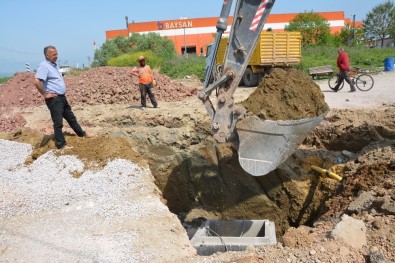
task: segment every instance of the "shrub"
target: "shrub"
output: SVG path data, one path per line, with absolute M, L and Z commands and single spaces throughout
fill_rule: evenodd
M 123 55 L 130 54 L 138 54 L 150 52 L 155 55 L 150 55 L 151 60 L 150 65 L 155 64 L 154 57 L 159 57 L 163 61 L 176 57 L 176 53 L 173 42 L 166 37 L 161 38 L 158 34 L 154 33 L 143 34 L 133 33 L 129 38 L 121 37 L 120 36 L 114 39 L 108 40 L 102 45 L 100 49 L 95 51 L 93 66 L 105 66 L 110 65 L 109 63 L 110 59 L 121 57 L 117 63 L 127 64 L 128 57 L 122 57 Z M 111 63 L 115 63 L 113 60 Z M 160 60 L 157 61 L 159 64 Z
M 185 56 L 180 56 L 176 58 L 171 60 L 165 61 L 161 68 L 160 73 L 165 74 L 172 78 L 182 78 L 188 75 L 194 75 L 200 79 L 200 80 L 204 80 L 205 76 L 205 71 L 204 73 L 205 65 L 205 56 L 198 56 L 189 54 L 188 58 L 183 57 Z
M 109 59 L 108 61 L 108 65 L 111 66 L 121 67 L 125 67 L 130 66 L 128 67 L 140 65 L 139 64 L 137 60 L 139 56 L 143 56 L 146 57 L 146 64 L 150 66 L 152 68 L 160 68 L 163 62 L 163 59 L 154 54 L 152 51 L 142 51 L 138 52 L 129 54 L 124 54 L 114 58 Z

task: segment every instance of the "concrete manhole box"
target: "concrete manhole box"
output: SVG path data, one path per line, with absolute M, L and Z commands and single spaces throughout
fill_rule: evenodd
M 221 220 L 208 220 L 202 223 L 202 224 L 193 236 L 191 240 L 192 245 L 197 251 L 198 255 L 210 255 L 217 252 L 236 251 L 240 251 L 244 250 L 249 246 L 257 246 L 272 245 L 276 244 L 275 223 L 267 220 L 233 220 L 229 221 Z

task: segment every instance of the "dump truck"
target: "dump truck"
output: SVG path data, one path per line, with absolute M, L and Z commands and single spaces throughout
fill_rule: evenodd
M 265 71 L 274 67 L 288 67 L 292 65 L 299 64 L 301 61 L 301 41 L 302 37 L 300 32 L 279 32 L 263 31 L 260 35 L 256 46 L 243 75 L 240 83 L 248 87 L 256 86 L 260 81 L 263 76 Z M 221 71 L 224 63 L 224 56 L 230 39 L 226 37 L 221 39 L 218 47 L 218 51 L 216 57 L 216 63 L 215 70 L 217 75 Z M 206 59 L 206 72 L 213 53 L 212 51 L 213 43 L 207 46 Z

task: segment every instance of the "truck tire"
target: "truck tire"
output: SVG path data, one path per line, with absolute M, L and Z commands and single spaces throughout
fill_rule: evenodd
M 250 87 L 252 87 L 257 86 L 258 82 L 258 74 L 253 73 L 251 68 L 249 67 L 247 67 L 244 74 L 242 78 L 243 81 L 245 86 Z

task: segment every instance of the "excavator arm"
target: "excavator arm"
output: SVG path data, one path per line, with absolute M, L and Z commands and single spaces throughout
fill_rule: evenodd
M 240 105 L 235 105 L 234 95 L 253 52 L 266 20 L 276 0 L 237 0 L 224 63 L 220 76 L 216 76 L 213 83 L 209 83 L 212 78 L 215 59 L 222 34 L 227 30 L 229 14 L 232 6 L 232 0 L 224 0 L 220 16 L 216 26 L 217 30 L 216 40 L 212 48 L 213 56 L 206 73 L 206 77 L 202 91 L 198 93 L 198 97 L 203 103 L 212 121 L 211 126 L 211 133 L 218 142 L 232 142 L 238 149 L 240 163 L 243 169 L 252 175 L 257 176 L 264 175 L 273 170 L 290 156 L 303 141 L 308 134 L 324 118 L 324 114 L 314 118 L 292 121 L 277 121 L 263 120 L 255 116 L 245 116 L 246 109 Z M 211 92 L 216 90 L 215 107 L 211 99 Z
M 217 31 L 216 40 L 212 48 L 213 52 L 212 60 L 208 68 L 203 90 L 198 96 L 204 103 L 205 107 L 213 121 L 212 126 L 212 133 L 218 142 L 232 141 L 236 140 L 235 127 L 237 117 L 244 112 L 234 112 L 234 100 L 233 95 L 240 81 L 260 35 L 261 31 L 275 1 L 276 0 L 239 0 L 236 5 L 234 18 L 229 40 L 229 44 L 225 56 L 225 61 L 221 77 L 210 85 L 208 84 L 212 74 L 218 49 L 219 43 L 228 26 L 228 19 L 233 0 L 225 0 L 222 9 L 220 17 L 217 24 Z M 217 88 L 217 108 L 215 109 L 209 97 L 211 92 Z

